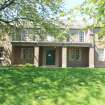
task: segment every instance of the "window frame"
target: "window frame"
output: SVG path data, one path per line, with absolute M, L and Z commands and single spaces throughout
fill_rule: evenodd
M 86 33 L 84 31 L 80 31 L 78 32 L 78 36 L 79 42 L 83 43 L 81 42 L 85 42 L 85 35 Z M 82 38 L 83 41 L 80 40 L 80 36 L 81 34 L 80 33 L 82 32 L 83 34 L 83 40 Z
M 33 53 L 33 48 L 21 48 L 21 59 L 27 59 L 28 58 L 29 61 L 31 59 L 33 58 L 33 55 L 31 55 Z M 32 51 L 32 52 L 31 51 Z M 31 53 L 30 53 L 31 52 Z M 26 57 L 27 56 L 27 57 Z
M 70 48 L 70 50 L 69 50 L 69 59 L 70 61 L 81 61 L 81 49 L 80 48 Z M 78 53 L 79 58 L 78 59 L 76 59 L 77 54 L 76 56 L 77 52 L 76 52 L 78 50 L 80 52 Z M 74 58 L 72 56 L 74 56 Z M 73 55 L 72 55 L 73 54 Z
M 22 41 L 28 41 L 29 39 L 29 30 L 25 28 L 26 29 L 22 29 L 20 30 L 21 38 Z

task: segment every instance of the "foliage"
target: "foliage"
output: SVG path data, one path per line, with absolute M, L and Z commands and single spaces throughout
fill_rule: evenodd
M 62 0 L 1 0 L 0 3 L 0 23 L 6 23 L 6 25 L 13 25 L 21 27 L 21 26 L 25 26 L 24 22 L 31 23 L 34 27 L 35 28 L 39 27 L 45 30 L 47 32 L 45 33 L 51 34 L 56 36 L 57 35 L 62 32 L 59 27 L 59 26 L 56 25 L 55 22 L 57 23 L 56 19 L 59 13 L 60 14 L 62 12 L 61 3 L 62 5 Z M 52 30 L 54 31 L 56 32 L 52 32 Z
M 105 32 L 105 1 L 103 0 L 85 0 L 85 1 L 80 7 L 81 13 L 87 16 L 91 19 L 93 20 L 94 25 L 92 26 L 97 27 L 101 27 L 102 29 L 101 35 L 102 34 L 104 34 Z
M 57 68 L 45 68 L 25 67 L 8 67 L 2 68 L 1 66 L 0 75 L 0 104 L 3 105 L 100 105 L 98 104 L 103 105 L 105 104 L 105 93 L 104 95 L 105 87 L 105 73 L 104 69 L 98 69 L 80 68 L 69 68 L 65 69 Z

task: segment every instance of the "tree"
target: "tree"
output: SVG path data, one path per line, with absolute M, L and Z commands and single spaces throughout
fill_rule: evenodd
M 11 24 L 16 26 L 17 23 L 19 26 L 23 26 L 22 22 L 25 21 L 32 22 L 34 26 L 34 29 L 38 24 L 38 26 L 43 28 L 47 31 L 46 32 L 54 34 L 58 34 L 56 32 L 56 30 L 59 34 L 60 32 L 59 28 L 56 24 L 55 26 L 55 22 L 56 18 L 61 11 L 62 11 L 61 6 L 62 0 L 0 0 L 0 24 L 4 23 L 9 26 L 10 24 L 11 26 Z M 55 30 L 55 32 L 53 33 L 52 29 L 53 30 Z
M 46 15 L 48 19 L 48 14 L 50 16 L 55 14 L 56 13 L 58 12 L 56 11 L 60 9 L 61 1 L 62 0 L 56 0 L 56 2 L 51 0 L 1 0 L 0 3 L 0 15 L 1 13 L 0 21 L 6 22 L 8 23 L 14 21 L 16 21 L 20 19 L 25 19 L 29 20 L 34 21 L 36 16 L 41 17 L 39 18 L 44 17 L 46 17 Z
M 97 27 L 95 26 L 101 27 L 102 31 L 101 34 L 105 33 L 105 1 L 103 0 L 85 0 L 85 1 L 80 7 L 81 14 L 83 14 L 87 16 L 89 16 L 90 19 L 94 19 L 93 20 L 94 25 L 92 26 Z

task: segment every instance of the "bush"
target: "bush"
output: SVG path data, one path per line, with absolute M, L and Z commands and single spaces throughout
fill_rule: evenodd
M 28 67 L 33 67 L 33 64 L 27 63 L 23 66 Z

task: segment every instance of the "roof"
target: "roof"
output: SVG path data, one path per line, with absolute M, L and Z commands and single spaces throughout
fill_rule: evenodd
M 81 17 L 74 19 L 69 21 L 68 19 L 64 20 L 61 20 L 59 24 L 60 24 L 64 27 L 65 26 L 66 27 L 67 26 L 72 29 L 83 29 L 93 25 L 93 22 L 86 21 L 84 18 L 79 18 Z

